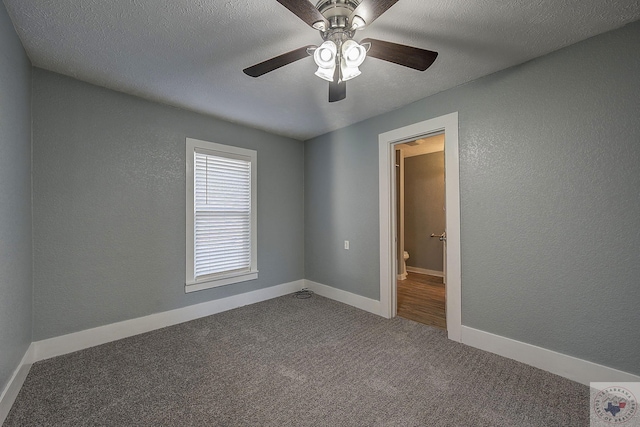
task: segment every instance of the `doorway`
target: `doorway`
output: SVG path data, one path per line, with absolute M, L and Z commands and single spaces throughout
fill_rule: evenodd
M 444 273 L 445 248 L 446 240 L 444 146 L 445 137 L 443 133 L 395 145 L 396 187 L 397 250 L 396 312 L 398 316 L 446 330 L 445 280 Z
M 380 226 L 380 315 L 389 318 L 397 316 L 397 283 L 398 267 L 397 258 L 398 246 L 396 194 L 395 153 L 395 145 L 408 142 L 438 134 L 444 133 L 446 229 L 446 258 L 444 269 L 446 277 L 446 325 L 449 339 L 461 342 L 461 270 L 460 245 L 459 157 L 458 148 L 458 113 L 453 113 L 397 129 L 379 135 L 379 204 Z

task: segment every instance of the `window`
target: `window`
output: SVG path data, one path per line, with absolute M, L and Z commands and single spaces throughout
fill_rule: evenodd
M 186 182 L 187 208 L 186 223 L 186 278 L 185 291 L 189 292 L 256 279 L 257 275 L 256 224 L 256 183 L 257 155 L 256 151 L 186 138 Z

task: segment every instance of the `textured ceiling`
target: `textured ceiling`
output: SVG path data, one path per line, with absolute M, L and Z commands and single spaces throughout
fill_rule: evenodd
M 423 73 L 371 58 L 361 66 L 362 75 L 348 82 L 347 100 L 331 104 L 327 101 L 328 83 L 314 76 L 315 64 L 309 57 L 256 79 L 241 73 L 244 68 L 269 58 L 308 44 L 321 44 L 319 34 L 274 0 L 3 0 L 33 65 L 102 86 L 300 139 L 306 139 L 400 107 L 430 95 L 523 62 L 592 36 L 640 19 L 640 0 L 436 0 L 401 0 L 370 26 L 357 34 L 355 39 L 376 38 L 438 51 L 440 55 L 432 67 Z

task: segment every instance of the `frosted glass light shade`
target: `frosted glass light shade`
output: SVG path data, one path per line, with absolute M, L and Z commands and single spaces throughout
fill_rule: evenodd
M 319 67 L 317 71 L 316 70 L 315 75 L 321 78 L 330 82 L 334 82 L 335 65 L 334 63 L 334 66 L 330 68 L 325 68 Z
M 362 73 L 361 72 L 358 67 L 347 67 L 343 61 L 341 64 L 341 80 L 343 81 L 347 81 L 352 79 L 360 75 Z
M 336 62 L 337 48 L 336 44 L 331 41 L 326 41 L 316 49 L 314 53 L 314 59 L 317 65 L 322 68 L 327 68 L 334 67 Z
M 346 81 L 354 78 L 360 75 L 361 73 L 358 67 L 363 63 L 366 57 L 366 49 L 353 40 L 348 40 L 342 44 L 342 54 L 341 69 L 342 81 Z
M 364 61 L 366 57 L 366 49 L 353 40 L 348 40 L 342 44 L 342 52 L 343 62 L 349 67 L 359 67 Z
M 316 71 L 315 75 L 325 80 L 332 82 L 334 79 L 334 75 L 336 66 L 337 48 L 336 44 L 331 41 L 325 41 L 322 45 L 317 48 L 314 53 L 314 60 L 318 66 L 318 70 Z

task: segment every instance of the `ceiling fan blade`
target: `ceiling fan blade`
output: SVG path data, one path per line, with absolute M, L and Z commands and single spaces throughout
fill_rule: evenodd
M 340 101 L 346 98 L 346 82 L 330 82 L 329 87 L 329 102 L 335 102 Z
M 376 19 L 394 5 L 399 0 L 363 0 L 352 13 L 350 17 L 350 22 L 353 22 L 353 17 L 357 15 L 365 21 L 365 25 L 369 25 Z
M 437 52 L 427 50 L 380 40 L 372 39 L 363 39 L 360 44 L 371 43 L 371 46 L 366 56 L 369 56 L 421 71 L 424 71 L 431 66 L 438 56 Z
M 339 67 L 336 67 L 334 74 L 334 79 L 329 85 L 329 102 L 335 102 L 340 101 L 346 98 L 346 82 L 339 80 Z
M 252 77 L 257 77 L 304 58 L 309 56 L 307 49 L 316 47 L 312 45 L 309 45 L 283 54 L 247 68 L 243 70 L 244 73 Z
M 321 31 L 329 27 L 328 22 L 315 6 L 307 0 L 276 0 L 310 26 Z M 319 27 L 319 22 L 322 23 L 323 27 Z

